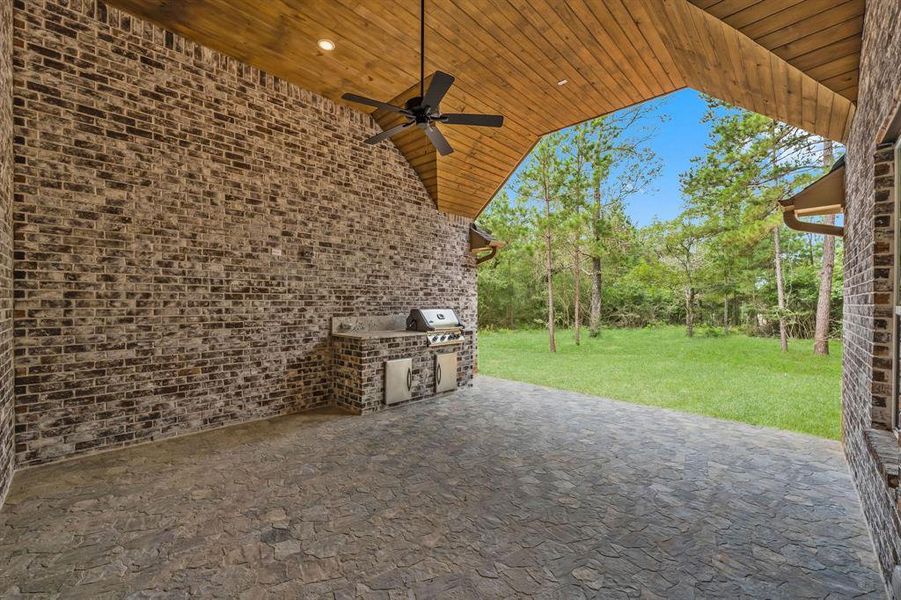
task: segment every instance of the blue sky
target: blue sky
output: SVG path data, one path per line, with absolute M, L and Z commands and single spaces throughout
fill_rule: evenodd
M 652 222 L 655 216 L 662 220 L 673 218 L 679 213 L 682 203 L 679 190 L 679 175 L 690 168 L 690 158 L 704 154 L 710 128 L 708 123 L 700 123 L 707 105 L 695 90 L 685 89 L 652 101 L 660 112 L 667 114 L 671 120 L 657 127 L 657 133 L 649 144 L 663 164 L 660 176 L 649 188 L 630 197 L 628 203 L 628 213 L 636 225 L 643 226 Z
M 691 157 L 705 155 L 705 145 L 708 140 L 709 124 L 700 122 L 707 106 L 697 91 L 685 89 L 648 102 L 655 107 L 655 114 L 666 114 L 670 120 L 656 126 L 656 133 L 648 143 L 663 164 L 659 177 L 644 190 L 631 196 L 628 201 L 628 213 L 636 225 L 643 226 L 652 222 L 655 217 L 661 220 L 673 218 L 680 212 L 679 174 L 689 169 Z M 510 179 L 509 188 L 516 180 L 515 176 Z

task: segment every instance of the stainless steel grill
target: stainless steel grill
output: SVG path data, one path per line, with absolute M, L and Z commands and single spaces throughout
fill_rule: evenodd
M 464 327 L 453 309 L 412 309 L 405 324 L 408 331 L 419 331 L 427 334 L 427 339 L 430 346 L 439 346 L 459 344 L 463 343 L 463 331 Z

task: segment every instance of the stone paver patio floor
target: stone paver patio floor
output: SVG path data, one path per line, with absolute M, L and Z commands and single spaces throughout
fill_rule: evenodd
M 0 518 L 0 597 L 177 598 L 189 596 L 235 598 L 353 597 L 390 598 L 824 598 L 885 597 L 854 490 L 837 442 L 481 377 L 474 387 L 451 396 L 363 417 L 322 414 L 285 417 L 19 472 Z

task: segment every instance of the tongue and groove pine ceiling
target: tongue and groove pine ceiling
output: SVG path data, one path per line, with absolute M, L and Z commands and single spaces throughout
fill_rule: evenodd
M 422 179 L 440 211 L 476 217 L 542 134 L 687 87 L 838 141 L 846 140 L 856 97 L 865 0 L 428 0 L 426 13 L 427 73 L 442 69 L 458 78 L 441 107 L 444 112 L 495 112 L 506 116 L 504 128 L 442 127 L 455 152 L 442 158 L 415 128 L 392 139 Z M 110 4 L 339 102 L 342 92 L 350 92 L 399 103 L 416 94 L 419 72 L 419 0 L 110 0 Z M 393 125 L 398 117 L 376 111 L 373 116 L 383 129 Z M 320 51 L 316 42 L 324 37 L 337 43 L 333 52 Z

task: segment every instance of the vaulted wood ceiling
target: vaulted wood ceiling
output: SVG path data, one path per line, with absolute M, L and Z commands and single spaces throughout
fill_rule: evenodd
M 477 216 L 541 135 L 687 86 L 838 141 L 845 141 L 854 111 L 864 0 L 448 0 L 427 1 L 427 71 L 444 70 L 458 78 L 441 107 L 444 112 L 488 112 L 506 115 L 503 129 L 442 127 L 456 153 L 441 158 L 415 128 L 393 139 L 416 170 L 441 210 L 466 216 Z M 346 90 L 384 100 L 412 97 L 418 78 L 419 0 L 111 0 L 111 4 L 337 101 Z M 315 43 L 325 37 L 337 43 L 334 52 L 322 52 Z M 397 117 L 376 112 L 373 116 L 384 129 Z

